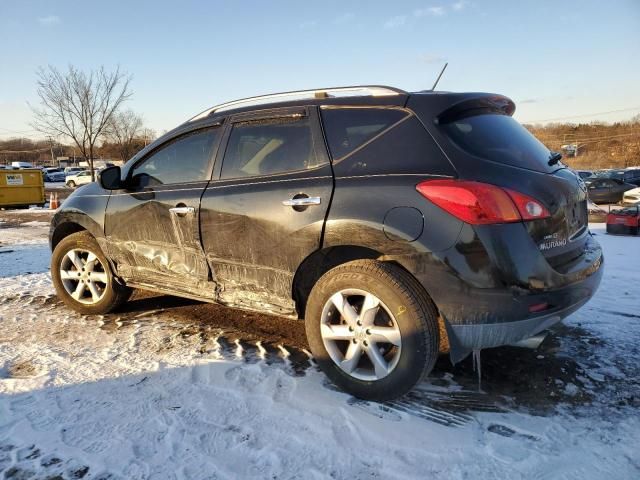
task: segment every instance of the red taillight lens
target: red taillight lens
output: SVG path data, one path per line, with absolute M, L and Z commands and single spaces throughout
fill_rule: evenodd
M 538 201 L 521 193 L 499 187 L 494 185 L 470 181 L 448 180 L 434 180 L 422 182 L 416 186 L 417 191 L 429 200 L 443 209 L 466 223 L 477 224 L 511 223 L 526 220 L 545 218 L 549 216 L 548 210 Z

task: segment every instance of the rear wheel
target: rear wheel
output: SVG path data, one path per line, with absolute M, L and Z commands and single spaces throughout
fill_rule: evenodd
M 54 250 L 51 263 L 51 273 L 54 286 L 59 297 L 70 307 L 84 314 L 101 314 L 109 312 L 127 300 L 133 292 L 131 288 L 121 285 L 115 280 L 107 260 L 94 237 L 84 231 L 70 235 L 62 240 Z
M 420 379 L 431 371 L 438 355 L 438 325 L 436 309 L 429 297 L 413 277 L 396 265 L 370 260 L 357 260 L 337 267 L 324 274 L 314 287 L 308 301 L 305 317 L 307 337 L 314 357 L 321 368 L 333 382 L 344 390 L 360 398 L 375 400 L 391 399 L 408 392 Z

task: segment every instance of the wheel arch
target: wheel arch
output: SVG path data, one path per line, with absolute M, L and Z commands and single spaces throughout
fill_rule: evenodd
M 331 269 L 343 264 L 354 260 L 371 259 L 378 259 L 383 255 L 372 248 L 353 245 L 341 245 L 337 246 L 326 247 L 315 251 L 306 258 L 299 266 L 294 275 L 292 286 L 292 297 L 295 302 L 297 314 L 300 319 L 304 318 L 304 314 L 307 300 L 312 288 L 322 275 Z
M 50 229 L 50 246 L 52 251 L 66 237 L 74 233 L 82 231 L 87 231 L 96 239 L 103 237 L 103 232 L 101 227 L 93 219 L 89 218 L 86 214 L 78 212 L 60 212 L 53 219 Z
M 295 303 L 298 318 L 303 320 L 305 312 L 307 300 L 312 289 L 321 276 L 331 269 L 350 261 L 370 259 L 382 261 L 393 264 L 415 279 L 419 286 L 431 297 L 429 293 L 406 266 L 394 259 L 390 259 L 383 254 L 372 248 L 354 245 L 342 245 L 328 247 L 315 251 L 302 262 L 295 273 L 292 285 L 292 297 Z M 439 347 L 440 353 L 446 353 L 450 351 L 450 347 L 448 335 L 444 320 L 435 301 L 434 305 L 438 313 L 439 333 L 440 343 Z

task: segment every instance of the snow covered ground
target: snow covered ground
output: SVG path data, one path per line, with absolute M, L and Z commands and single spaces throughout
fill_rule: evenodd
M 459 367 L 443 366 L 405 399 L 381 404 L 359 401 L 334 389 L 303 353 L 286 345 L 268 348 L 260 342 L 236 340 L 214 325 L 189 324 L 174 317 L 170 311 L 132 311 L 102 316 L 81 316 L 65 308 L 53 294 L 47 269 L 49 258 L 44 224 L 0 228 L 0 472 L 7 478 L 176 479 L 276 478 L 281 479 L 523 478 L 550 479 L 640 479 L 640 299 L 637 293 L 640 268 L 639 238 L 606 236 L 602 225 L 591 225 L 606 253 L 606 273 L 599 293 L 588 305 L 572 316 L 535 352 L 511 356 L 518 349 L 495 349 L 482 354 L 498 366 L 483 370 L 483 391 L 479 391 Z M 498 372 L 522 370 L 519 391 Z

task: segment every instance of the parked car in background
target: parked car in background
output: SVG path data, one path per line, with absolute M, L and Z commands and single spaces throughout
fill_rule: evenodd
M 640 204 L 640 187 L 624 191 L 622 202 L 625 205 L 633 205 Z
M 513 118 L 514 103 L 502 95 L 475 93 L 407 92 L 390 87 L 360 86 L 277 94 L 231 102 L 210 109 L 174 129 L 135 155 L 124 167 L 105 168 L 97 181 L 74 192 L 56 213 L 50 227 L 51 276 L 60 300 L 84 314 L 105 314 L 127 300 L 135 287 L 304 319 L 313 358 L 334 383 L 357 397 L 380 400 L 396 397 L 408 391 L 434 367 L 441 344 L 455 363 L 479 349 L 512 344 L 535 335 L 579 309 L 595 292 L 602 276 L 603 252 L 588 228 L 586 188 L 578 176 Z
M 13 161 L 10 165 L 14 168 L 21 169 L 30 169 L 37 168 L 32 163 L 28 162 L 17 161 Z
M 82 172 L 86 170 L 86 168 L 82 167 L 65 167 L 64 172 L 66 176 L 73 175 Z
M 78 173 L 66 176 L 65 182 L 68 187 L 72 188 L 92 182 L 91 175 L 91 171 L 82 171 Z
M 576 172 L 581 178 L 585 179 L 593 176 L 594 172 L 590 170 L 576 170 Z
M 611 169 L 596 171 L 593 175 L 600 178 L 605 178 L 614 179 L 618 180 L 624 183 L 632 184 L 636 186 L 640 186 L 640 168 L 634 168 L 622 169 Z
M 64 172 L 62 169 L 55 167 L 43 168 L 44 177 L 45 181 L 54 183 L 61 182 L 65 182 L 66 177 Z
M 615 203 L 621 202 L 625 191 L 637 188 L 632 184 L 628 184 L 616 178 L 591 177 L 585 180 L 587 188 L 589 199 L 596 204 Z

